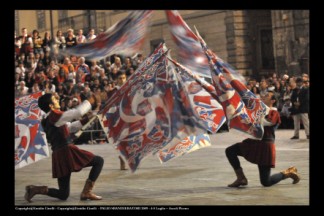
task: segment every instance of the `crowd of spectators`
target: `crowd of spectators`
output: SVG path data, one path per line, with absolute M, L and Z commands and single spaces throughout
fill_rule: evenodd
M 98 111 L 110 95 L 114 88 L 118 89 L 137 68 L 144 58 L 143 54 L 137 54 L 133 56 L 128 56 L 112 55 L 100 61 L 87 61 L 84 57 L 64 55 L 62 51 L 78 44 L 87 42 L 96 38 L 94 29 L 90 30 L 87 36 L 83 35 L 83 30 L 79 29 L 76 36 L 73 29 L 68 29 L 65 37 L 60 29 L 52 40 L 49 33 L 45 32 L 44 37 L 40 36 L 38 31 L 34 30 L 32 34 L 28 34 L 28 30 L 24 27 L 19 36 L 15 35 L 15 98 L 40 91 L 51 92 L 56 92 L 60 97 L 60 104 L 63 111 L 70 109 L 80 104 L 83 98 L 87 98 L 90 94 L 94 94 L 100 99 L 97 108 Z
M 32 34 L 28 34 L 27 28 L 22 28 L 20 36 L 15 35 L 15 96 L 18 97 L 39 91 L 52 92 L 57 92 L 60 97 L 61 110 L 67 110 L 76 106 L 81 103 L 82 98 L 86 98 L 92 93 L 97 95 L 101 100 L 97 107 L 98 111 L 114 89 L 118 89 L 136 69 L 144 59 L 143 54 L 137 54 L 133 56 L 127 56 L 113 55 L 99 61 L 87 61 L 84 57 L 76 56 L 66 56 L 61 51 L 96 38 L 95 30 L 91 29 L 87 36 L 83 35 L 83 30 L 79 29 L 77 35 L 74 35 L 74 30 L 69 28 L 64 36 L 61 30 L 58 30 L 55 37 L 51 38 L 49 32 L 45 32 L 42 38 L 37 30 L 33 30 Z M 281 128 L 293 128 L 293 122 L 290 113 L 292 89 L 296 88 L 296 76 L 289 77 L 286 73 L 279 77 L 277 73 L 273 73 L 270 77 L 263 77 L 258 81 L 252 78 L 246 78 L 247 82 L 246 85 L 252 92 L 258 96 L 265 93 L 269 89 L 273 90 L 278 100 L 277 108 L 281 114 L 282 120 Z M 308 74 L 302 74 L 303 84 L 305 87 L 309 87 L 309 79 Z

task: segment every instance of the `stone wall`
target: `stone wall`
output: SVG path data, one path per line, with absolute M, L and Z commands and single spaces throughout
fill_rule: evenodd
M 251 51 L 249 37 L 249 21 L 250 21 L 248 16 L 247 11 L 239 10 L 230 10 L 226 12 L 225 24 L 226 26 L 227 52 L 228 50 L 228 63 L 238 70 L 242 75 L 248 75 L 252 74 L 251 61 Z
M 273 10 L 272 13 L 272 21 L 273 29 L 274 47 L 275 59 L 277 72 L 280 74 L 288 73 L 290 75 L 299 75 L 302 73 L 309 73 L 309 10 Z

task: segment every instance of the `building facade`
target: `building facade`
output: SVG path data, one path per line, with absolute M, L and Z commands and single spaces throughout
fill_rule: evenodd
M 275 73 L 282 75 L 286 73 L 290 75 L 299 75 L 302 73 L 309 73 L 309 10 L 181 10 L 179 11 L 183 18 L 191 28 L 195 25 L 211 49 L 218 55 L 237 69 L 242 75 L 251 76 L 258 78 Z M 35 29 L 39 31 L 42 38 L 45 31 L 50 31 L 53 37 L 58 29 L 65 32 L 70 28 L 76 30 L 83 29 L 85 34 L 93 27 L 97 32 L 104 31 L 114 24 L 128 15 L 128 11 L 124 10 L 15 10 L 15 30 L 18 36 L 21 32 L 21 28 L 26 27 L 30 33 Z M 177 50 L 176 46 L 172 40 L 164 10 L 155 10 L 151 22 L 151 27 L 148 34 L 142 51 L 144 55 L 148 55 L 161 41 L 165 41 L 167 46 L 172 49 L 171 56 L 176 59 L 177 54 Z

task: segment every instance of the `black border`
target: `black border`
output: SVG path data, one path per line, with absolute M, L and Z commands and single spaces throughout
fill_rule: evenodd
M 311 71 L 310 75 L 311 97 L 310 106 L 311 110 L 310 121 L 311 134 L 310 145 L 310 206 L 287 206 L 291 212 L 292 208 L 297 211 L 301 208 L 309 208 L 308 211 L 321 205 L 322 195 L 318 193 L 322 186 L 319 183 L 321 179 L 320 174 L 322 173 L 321 164 L 317 159 L 320 152 L 319 147 L 323 146 L 322 140 L 319 136 L 320 132 L 315 131 L 321 129 L 321 122 L 316 122 L 321 114 L 322 108 L 318 104 L 321 99 L 319 86 L 321 82 L 317 76 L 323 73 L 320 66 L 315 63 L 322 61 L 316 61 L 317 56 L 323 57 L 322 52 L 316 52 L 316 48 L 322 45 L 321 41 L 316 39 L 320 34 L 319 28 L 323 28 L 320 22 L 323 18 L 320 15 L 320 11 L 316 9 L 316 5 L 311 5 L 310 1 L 298 3 L 295 1 L 271 1 L 267 2 L 261 1 L 240 1 L 224 2 L 208 0 L 191 1 L 185 0 L 124 0 L 120 2 L 97 1 L 97 0 L 89 2 L 81 1 L 43 1 L 39 0 L 35 1 L 14 2 L 10 7 L 4 6 L 1 14 L 2 28 L 6 31 L 1 33 L 1 38 L 3 50 L 2 58 L 4 58 L 2 72 L 2 81 L 1 90 L 2 94 L 1 111 L 2 115 L 7 119 L 0 121 L 3 125 L 1 130 L 1 134 L 2 141 L 0 145 L 3 150 L 1 159 L 4 169 L 2 174 L 1 183 L 7 192 L 3 192 L 3 197 L 2 202 L 4 212 L 9 212 L 14 211 L 13 214 L 19 214 L 25 211 L 15 211 L 14 198 L 14 165 L 12 158 L 14 151 L 13 145 L 14 129 L 13 113 L 14 107 L 14 93 L 12 84 L 14 82 L 13 69 L 14 71 L 13 56 L 14 49 L 10 41 L 12 41 L 14 29 L 14 10 L 31 9 L 79 9 L 83 8 L 92 9 L 141 9 L 244 9 L 310 9 L 310 28 L 311 32 L 310 37 L 311 44 L 310 49 L 311 62 L 310 67 Z M 232 211 L 247 211 L 253 213 L 245 207 L 253 207 L 251 206 L 187 206 L 191 210 L 180 212 L 187 214 L 197 211 L 197 213 L 210 212 L 216 207 L 219 210 L 226 210 L 226 215 Z M 279 213 L 277 207 L 281 209 L 285 207 L 279 206 L 252 206 L 257 208 L 256 212 L 272 211 Z M 131 212 L 129 211 L 113 211 L 114 216 L 117 213 L 127 214 Z M 31 212 L 26 211 L 26 214 L 30 214 L 34 215 L 35 211 Z M 101 211 L 106 215 L 112 212 Z M 90 211 L 83 211 L 82 215 L 88 212 L 95 213 Z M 162 212 L 160 213 L 170 214 L 170 211 Z M 270 6 L 272 8 L 265 8 L 264 5 Z M 45 211 L 39 211 L 43 216 Z M 136 211 L 141 214 L 146 211 Z M 158 214 L 155 210 L 153 214 Z M 67 212 L 59 211 L 64 214 Z M 145 212 L 151 213 L 149 210 Z M 132 214 L 137 212 L 132 211 Z M 98 210 L 95 214 L 99 213 Z M 177 214 L 181 213 L 177 211 Z

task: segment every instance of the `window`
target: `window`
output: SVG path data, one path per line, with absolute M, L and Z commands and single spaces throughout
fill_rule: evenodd
M 59 26 L 58 24 L 59 29 L 65 29 L 69 28 L 69 26 L 68 11 L 66 10 L 58 10 L 58 20 Z
M 264 29 L 260 31 L 261 46 L 261 50 L 262 68 L 265 69 L 274 69 L 275 67 L 274 57 L 273 50 L 273 45 L 272 30 L 270 29 Z
M 68 16 L 67 10 L 59 10 L 58 13 L 58 18 L 59 20 L 67 18 Z
M 38 30 L 45 30 L 46 26 L 45 14 L 45 10 L 38 10 L 36 11 L 37 15 L 37 26 Z

